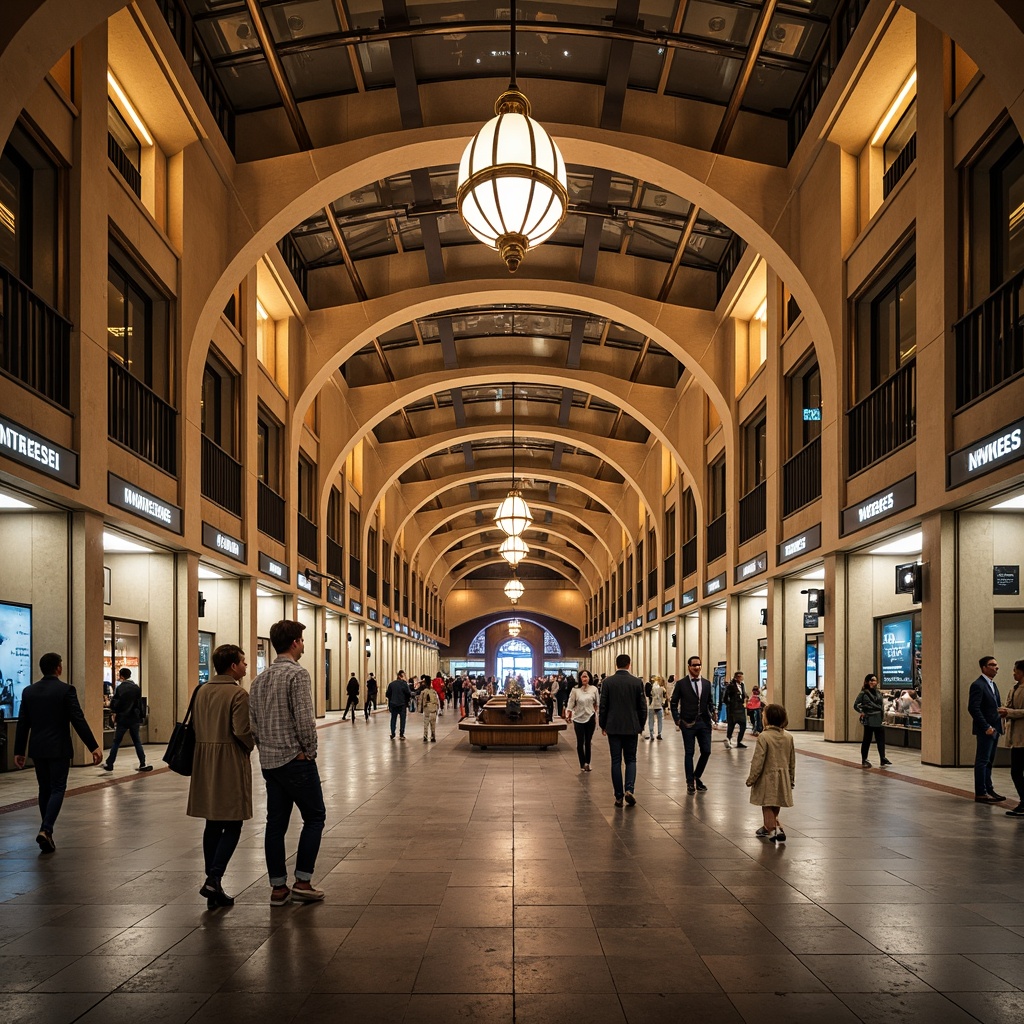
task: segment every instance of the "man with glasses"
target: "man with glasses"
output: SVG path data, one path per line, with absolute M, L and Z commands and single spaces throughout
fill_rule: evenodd
M 975 785 L 975 802 L 996 803 L 1004 801 L 1005 797 L 998 795 L 994 790 L 992 780 L 992 767 L 999 737 L 1004 729 L 999 713 L 1000 696 L 994 680 L 999 667 L 995 657 L 988 655 L 979 659 L 981 674 L 969 687 L 968 711 L 972 719 L 972 732 L 976 738 L 976 755 L 974 767 Z
M 711 682 L 701 675 L 702 662 L 698 656 L 692 656 L 687 660 L 688 673 L 677 682 L 671 696 L 670 707 L 673 720 L 682 733 L 684 748 L 684 764 L 688 794 L 708 789 L 701 779 L 711 753 L 712 711 Z M 699 746 L 700 756 L 695 767 L 694 762 L 695 745 Z

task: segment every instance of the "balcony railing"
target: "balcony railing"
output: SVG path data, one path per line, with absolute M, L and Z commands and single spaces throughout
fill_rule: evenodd
M 210 438 L 204 435 L 202 439 L 201 490 L 202 495 L 238 517 L 242 516 L 242 466 Z
M 766 482 L 761 482 L 740 499 L 739 508 L 739 539 L 742 543 L 766 531 Z
M 956 358 L 956 405 L 958 409 L 993 390 L 1024 370 L 1024 272 L 1022 270 L 963 317 L 954 327 Z
M 649 601 L 656 599 L 658 592 L 658 572 L 655 567 L 649 571 L 647 578 L 647 596 Z
M 71 323 L 39 297 L 26 285 L 0 266 L 0 369 L 39 394 L 65 409 L 70 407 L 70 347 Z
M 141 173 L 131 162 L 113 135 L 108 132 L 108 157 L 124 180 L 137 197 L 141 197 Z
M 191 15 L 182 0 L 157 0 L 160 9 L 174 37 L 180 51 L 185 58 L 215 120 L 229 146 L 233 151 L 235 143 L 235 117 L 231 103 L 213 68 L 212 63 L 194 26 Z
M 167 473 L 176 476 L 176 410 L 142 382 L 133 376 L 115 360 L 109 359 L 108 364 L 108 432 L 111 438 Z
M 681 567 L 680 582 L 697 571 L 697 538 L 695 536 L 684 542 L 681 551 Z
M 378 575 L 376 571 L 368 568 L 366 576 L 366 597 L 369 599 L 376 599 L 378 595 Z
M 672 554 L 664 559 L 663 568 L 663 574 L 664 588 L 667 590 L 675 585 L 675 555 Z
M 358 591 L 362 589 L 362 578 L 361 563 L 360 559 L 353 555 L 349 555 L 349 584 Z
M 738 265 L 747 245 L 746 241 L 738 234 L 733 234 L 726 249 L 723 254 L 717 269 L 716 276 L 717 298 L 720 300 L 726 289 L 730 280 Z
M 285 543 L 285 500 L 262 481 L 258 481 L 257 494 L 257 526 L 259 531 L 282 543 Z
M 308 303 L 308 271 L 303 259 L 290 234 L 280 239 L 278 243 L 278 248 L 300 292 Z
M 828 32 L 822 42 L 793 105 L 789 117 L 789 156 L 793 154 L 808 125 L 855 30 L 870 0 L 846 0 L 840 3 L 830 23 Z
M 883 176 L 883 198 L 887 197 L 896 185 L 916 160 L 916 131 L 910 138 Z
M 317 525 L 300 513 L 297 513 L 297 548 L 300 555 L 316 564 L 319 560 L 318 537 L 318 530 Z
M 709 563 L 726 554 L 726 525 L 727 517 L 724 512 L 707 526 L 706 555 Z
M 788 516 L 821 496 L 821 445 L 820 436 L 815 438 L 784 463 L 782 476 L 783 496 L 783 517 Z
M 326 544 L 327 550 L 327 571 L 329 575 L 340 581 L 344 580 L 344 555 L 342 545 L 328 536 Z
M 848 412 L 849 473 L 854 474 L 888 455 L 916 437 L 916 361 L 910 360 Z
M 385 579 L 381 583 L 382 592 L 381 597 L 383 605 L 390 608 L 391 606 L 391 586 L 390 581 Z

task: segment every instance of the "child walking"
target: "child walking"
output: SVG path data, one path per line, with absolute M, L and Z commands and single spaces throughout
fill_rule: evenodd
M 762 807 L 763 825 L 755 834 L 774 843 L 786 842 L 786 836 L 779 819 L 780 808 L 793 806 L 792 789 L 795 784 L 795 747 L 792 737 L 785 729 L 789 722 L 784 706 L 772 703 L 763 708 L 765 728 L 758 737 L 746 783 L 751 788 L 750 803 Z

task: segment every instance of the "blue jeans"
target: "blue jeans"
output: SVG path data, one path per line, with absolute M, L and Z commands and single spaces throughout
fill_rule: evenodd
M 990 736 L 983 733 L 976 736 L 976 755 L 974 767 L 975 787 L 975 796 L 981 796 L 994 792 L 992 780 L 992 767 L 999 737 L 997 732 Z
M 130 734 L 137 755 L 139 759 L 139 765 L 143 767 L 146 763 L 145 749 L 141 743 L 138 722 L 125 722 L 119 717 L 115 727 L 114 739 L 106 759 L 106 764 L 114 765 L 119 748 L 126 732 Z
M 315 761 L 296 759 L 280 767 L 262 770 L 267 789 L 267 824 L 265 836 L 265 853 L 270 883 L 274 886 L 287 885 L 287 872 L 285 838 L 293 805 L 298 807 L 303 823 L 296 856 L 295 880 L 309 881 L 312 877 L 324 827 L 326 815 L 321 783 Z
M 68 758 L 34 758 L 33 762 L 38 785 L 38 801 L 41 817 L 41 830 L 51 834 L 61 809 L 67 785 L 70 763 Z
M 396 721 L 400 719 L 400 735 L 404 736 L 405 734 L 408 708 L 404 705 L 400 707 L 390 707 L 391 721 L 391 737 L 394 738 L 396 727 Z
M 664 712 L 662 708 L 655 709 L 651 708 L 648 712 L 648 735 L 652 740 L 654 737 L 654 723 L 656 719 L 658 729 L 657 734 L 660 739 L 662 735 Z
M 616 800 L 621 800 L 625 791 L 634 792 L 636 776 L 636 760 L 638 740 L 638 734 L 609 734 L 608 738 L 611 761 L 611 776 Z M 624 756 L 625 762 L 625 780 L 623 783 L 622 768 L 622 760 Z
M 692 784 L 696 779 L 700 779 L 711 753 L 711 726 L 706 722 L 699 719 L 694 725 L 688 726 L 684 723 L 680 724 L 684 748 L 684 767 L 687 784 Z M 699 747 L 701 753 L 695 769 L 694 765 L 694 756 L 695 744 Z

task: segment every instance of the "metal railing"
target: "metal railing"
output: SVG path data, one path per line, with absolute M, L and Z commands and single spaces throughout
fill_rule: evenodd
M 0 267 L 0 368 L 25 386 L 66 409 L 70 408 L 70 339 L 72 324 L 5 268 Z
M 891 165 L 885 172 L 883 178 L 883 198 L 887 197 L 896 185 L 916 160 L 916 131 L 910 138 Z
M 726 553 L 726 528 L 727 516 L 724 512 L 707 526 L 706 552 L 707 562 L 712 562 Z
M 381 583 L 382 592 L 381 596 L 383 605 L 387 607 L 391 607 L 391 585 L 390 581 L 385 579 Z
M 115 360 L 108 359 L 108 433 L 111 438 L 167 473 L 176 476 L 176 410 L 141 381 L 134 377 Z
M 369 599 L 376 599 L 378 595 L 378 576 L 377 572 L 371 569 L 367 569 L 366 578 L 366 597 Z
M 361 560 L 353 555 L 349 555 L 349 584 L 357 590 L 362 590 L 362 581 Z
M 719 263 L 716 273 L 716 289 L 717 300 L 721 299 L 743 255 L 747 246 L 746 242 L 739 234 L 733 234 Z
M 846 0 L 841 2 L 830 23 L 828 32 L 822 42 L 790 111 L 788 129 L 790 158 L 804 134 L 840 60 L 848 45 L 856 28 L 868 5 L 870 0 Z
M 300 292 L 308 303 L 309 299 L 308 292 L 308 271 L 301 255 L 290 234 L 285 236 L 276 244 Z
M 653 600 L 657 596 L 658 590 L 658 572 L 657 568 L 653 568 L 648 572 L 647 581 L 647 590 L 648 600 Z
M 318 526 L 301 513 L 297 513 L 297 550 L 300 555 L 316 564 L 319 560 L 318 539 Z
M 213 68 L 212 63 L 194 26 L 191 15 L 185 6 L 183 0 L 157 0 L 158 5 L 174 37 L 180 51 L 190 66 L 193 75 L 221 132 L 233 152 L 235 144 L 235 115 L 230 101 Z
M 783 517 L 788 516 L 821 496 L 821 445 L 820 436 L 813 439 L 782 465 Z
M 681 567 L 680 582 L 697 571 L 697 538 L 694 536 L 683 543 L 681 550 Z
M 744 542 L 766 531 L 766 482 L 762 481 L 741 498 L 739 504 L 739 542 Z
M 132 163 L 113 135 L 108 132 L 108 157 L 124 180 L 137 197 L 141 197 L 141 173 Z
M 344 580 L 344 554 L 342 545 L 332 538 L 328 537 L 326 542 L 327 554 L 327 571 L 329 575 L 340 581 Z
M 675 585 L 675 555 L 671 554 L 663 560 L 663 574 L 664 588 L 667 590 Z
M 207 436 L 203 435 L 202 440 L 201 471 L 201 494 L 239 518 L 242 514 L 242 466 L 223 449 Z
M 954 325 L 956 376 L 956 405 L 958 409 L 998 387 L 1024 370 L 1024 271 L 1021 271 L 986 298 Z
M 285 500 L 262 481 L 258 481 L 257 492 L 257 526 L 259 531 L 282 543 L 285 543 Z
M 885 457 L 916 436 L 916 360 L 911 360 L 878 386 L 848 412 L 849 473 L 854 474 Z

